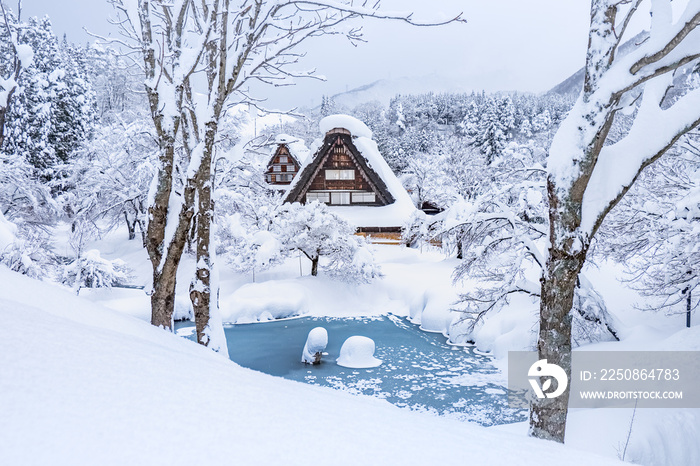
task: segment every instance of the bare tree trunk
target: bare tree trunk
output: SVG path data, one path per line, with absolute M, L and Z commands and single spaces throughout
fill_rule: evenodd
M 153 293 L 151 297 L 152 314 L 151 321 L 153 325 L 172 330 L 172 318 L 174 311 L 174 301 L 176 286 L 177 271 L 185 244 L 185 240 L 190 221 L 193 215 L 192 200 L 184 202 L 178 220 L 177 228 L 172 240 L 167 245 L 167 254 L 158 261 L 151 257 L 153 268 Z M 191 198 L 195 189 L 189 188 L 185 191 L 190 191 Z M 152 229 L 149 222 L 149 231 Z
M 174 303 L 176 280 L 177 266 L 169 262 L 161 272 L 154 271 L 153 278 L 153 292 L 151 296 L 151 323 L 152 325 L 168 329 L 172 329 L 172 318 L 174 310 Z
M 577 278 L 585 259 L 585 255 L 571 256 L 560 250 L 550 249 L 550 255 L 547 263 L 546 274 L 542 281 L 540 305 L 540 325 L 538 343 L 539 360 L 546 359 L 547 363 L 559 365 L 566 373 L 569 381 L 571 373 L 571 342 L 572 320 L 570 312 L 572 308 Z M 533 404 L 530 411 L 530 436 L 564 443 L 568 410 L 569 389 L 556 398 L 537 399 Z
M 195 189 L 194 185 L 190 182 L 185 186 L 177 218 L 171 218 L 170 222 L 177 222 L 175 229 L 171 238 L 165 238 L 169 212 L 172 184 L 172 179 L 174 144 L 174 137 L 171 146 L 166 148 L 161 152 L 166 155 L 161 157 L 161 167 L 158 177 L 158 183 L 154 202 L 149 208 L 148 232 L 146 246 L 153 269 L 153 293 L 151 297 L 152 311 L 151 324 L 172 330 L 172 317 L 174 310 L 174 300 L 176 285 L 176 276 L 192 217 L 194 213 L 193 209 Z M 161 139 L 168 141 L 167 136 Z
M 141 220 L 137 220 L 136 223 L 138 225 L 141 235 L 142 245 L 145 249 L 147 245 L 147 237 L 146 228 L 145 230 Z
M 128 233 L 128 239 L 131 240 L 135 239 L 135 225 L 136 221 L 132 222 L 130 222 L 129 217 L 127 212 L 125 211 L 124 213 L 126 225 L 127 225 Z
M 311 275 L 313 276 L 317 276 L 318 272 L 318 267 L 319 257 L 317 256 L 311 259 L 312 263 Z
M 211 298 L 212 291 L 211 286 L 212 264 L 210 251 L 211 241 L 211 230 L 213 219 L 214 207 L 212 197 L 212 187 L 211 164 L 214 141 L 214 136 L 216 132 L 215 123 L 210 123 L 211 127 L 207 129 L 205 145 L 197 179 L 198 212 L 196 219 L 197 226 L 196 231 L 196 256 L 197 262 L 195 275 L 190 286 L 190 297 L 193 305 L 197 337 L 197 341 L 208 347 L 211 338 L 207 333 L 211 316 L 210 310 L 212 305 Z
M 3 145 L 5 136 L 4 135 L 6 117 L 9 112 L 9 108 L 11 99 L 15 91 L 15 88 L 12 88 L 8 93 L 6 99 L 6 106 L 0 106 L 0 149 Z

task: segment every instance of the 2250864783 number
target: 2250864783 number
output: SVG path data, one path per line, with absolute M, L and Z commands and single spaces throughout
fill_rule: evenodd
M 601 376 L 599 380 L 604 381 L 640 380 L 657 380 L 676 381 L 680 379 L 680 374 L 678 369 L 667 369 L 658 368 L 654 369 L 601 369 Z

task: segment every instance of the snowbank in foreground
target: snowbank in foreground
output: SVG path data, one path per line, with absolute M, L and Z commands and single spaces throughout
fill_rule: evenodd
M 20 276 L 1 268 L 0 277 L 5 291 L 0 301 L 5 333 L 0 340 L 0 391 L 4 409 L 0 421 L 0 464 L 45 465 L 112 465 L 135 464 L 164 465 L 221 464 L 269 465 L 347 464 L 388 465 L 453 464 L 468 458 L 470 464 L 517 465 L 565 464 L 570 465 L 601 465 L 621 463 L 559 445 L 423 414 L 405 412 L 383 401 L 301 384 L 247 370 L 191 342 L 91 303 L 55 287 Z

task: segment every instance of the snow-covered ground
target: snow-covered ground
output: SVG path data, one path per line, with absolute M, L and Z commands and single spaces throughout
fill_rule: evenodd
M 468 460 L 470 464 L 565 464 L 570 465 L 613 464 L 617 461 L 552 443 L 396 408 L 383 401 L 305 385 L 247 370 L 196 344 L 153 327 L 144 322 L 110 310 L 53 286 L 0 269 L 4 292 L 0 304 L 4 322 L 0 348 L 0 394 L 2 415 L 0 419 L 0 464 L 44 465 L 205 464 L 239 464 L 250 465 L 295 464 L 401 465 L 450 464 Z
M 565 447 L 526 438 L 526 424 L 481 428 L 442 418 L 399 410 L 387 403 L 291 382 L 246 370 L 190 342 L 149 326 L 149 297 L 141 290 L 117 289 L 81 290 L 79 298 L 56 285 L 33 281 L 1 269 L 3 292 L 0 309 L 6 323 L 0 349 L 2 415 L 0 419 L 0 437 L 10 448 L 0 448 L 0 464 L 167 464 L 236 462 L 243 464 L 432 464 L 469 458 L 472 464 L 532 464 L 556 460 L 563 464 L 605 464 L 605 460 L 589 456 L 584 450 L 606 456 L 610 462 L 622 456 L 633 412 L 623 409 L 571 411 Z M 224 317 L 230 322 L 247 322 L 300 314 L 340 317 L 391 313 L 406 316 L 426 330 L 447 333 L 459 316 L 449 310 L 459 292 L 472 284 L 452 285 L 451 276 L 457 262 L 436 251 L 377 245 L 374 252 L 385 277 L 370 284 L 346 284 L 321 276 L 311 278 L 309 260 L 296 258 L 254 277 L 221 270 L 221 300 Z M 640 312 L 632 308 L 637 296 L 617 283 L 618 269 L 609 265 L 586 271 L 620 321 L 622 341 L 588 345 L 581 350 L 700 350 L 700 326 L 685 330 L 682 317 Z M 637 411 L 624 458 L 643 464 L 700 465 L 700 413 L 696 410 L 645 410 Z M 490 320 L 476 336 L 477 347 L 503 359 L 505 349 L 524 349 L 533 342 L 537 305 L 529 298 L 516 300 Z M 151 271 L 145 252 L 136 241 L 125 242 L 126 231 L 116 231 L 94 245 L 106 259 L 123 258 L 133 269 L 132 283 L 148 286 Z M 187 290 L 193 260 L 184 258 L 176 307 L 181 316 L 190 311 Z

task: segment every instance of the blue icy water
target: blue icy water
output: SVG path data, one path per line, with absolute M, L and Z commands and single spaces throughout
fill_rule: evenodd
M 471 347 L 464 348 L 447 345 L 443 336 L 422 331 L 404 319 L 393 316 L 373 318 L 316 318 L 310 317 L 262 323 L 229 326 L 225 328 L 230 358 L 242 366 L 276 376 L 307 383 L 385 399 L 395 405 L 421 411 L 425 411 L 486 425 L 507 423 L 525 420 L 527 412 L 508 408 L 505 381 L 502 373 L 492 366 L 490 358 L 475 353 Z M 335 362 L 344 339 L 354 335 L 361 335 L 374 339 L 376 346 L 375 357 L 383 360 L 383 364 L 373 369 L 351 369 L 338 366 Z M 301 355 L 309 330 L 320 325 L 328 330 L 329 342 L 321 364 L 313 366 L 301 363 Z M 180 334 L 186 333 L 191 323 L 177 324 Z

